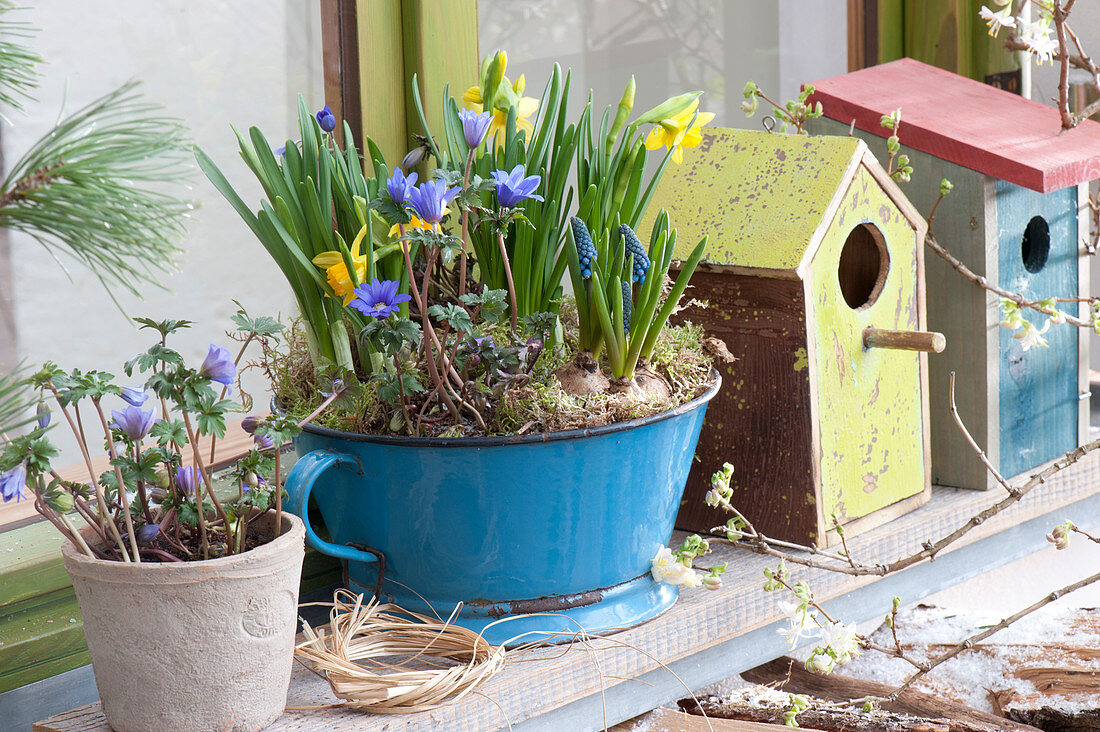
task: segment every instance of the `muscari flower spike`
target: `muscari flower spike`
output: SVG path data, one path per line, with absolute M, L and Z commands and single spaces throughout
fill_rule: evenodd
M 620 225 L 620 233 L 624 238 L 626 254 L 633 256 L 632 282 L 642 282 L 651 264 L 651 262 L 639 239 L 633 230 L 626 224 Z
M 437 224 L 443 219 L 447 212 L 447 205 L 460 193 L 461 189 L 458 185 L 447 190 L 445 183 L 441 180 L 433 180 L 422 183 L 419 187 L 411 189 L 408 194 L 408 204 L 422 220 L 430 224 Z
M 153 425 L 157 420 L 155 416 L 155 410 L 143 411 L 137 406 L 128 406 L 122 411 L 112 411 L 113 426 L 121 430 L 133 441 L 137 442 L 148 435 Z
M 386 186 L 392 200 L 399 205 L 404 204 L 409 198 L 410 193 L 414 188 L 418 178 L 418 174 L 414 171 L 406 177 L 402 169 L 398 167 L 393 170 L 389 179 L 387 179 Z
M 479 112 L 469 109 L 463 109 L 458 112 L 462 124 L 464 137 L 468 147 L 472 150 L 477 148 L 484 139 L 493 117 L 492 112 Z
M 230 352 L 224 348 L 211 343 L 206 357 L 200 368 L 201 375 L 211 380 L 222 384 L 227 387 L 231 387 L 235 378 L 236 369 Z
M 632 303 L 632 297 L 631 284 L 625 280 L 621 282 L 624 332 L 629 333 L 631 321 Z
M 582 277 L 586 279 L 590 279 L 592 263 L 597 259 L 597 253 L 593 244 L 591 236 L 583 220 L 578 217 L 571 217 L 571 224 L 576 244 Z
M 0 496 L 5 503 L 14 500 L 18 503 L 23 497 L 23 490 L 26 483 L 27 475 L 24 463 L 0 474 Z
M 354 289 L 357 296 L 349 305 L 365 315 L 376 318 L 385 318 L 398 310 L 401 303 L 410 301 L 412 296 L 397 293 L 398 282 L 391 280 L 379 281 L 376 277 L 370 283 L 362 285 Z
M 181 466 L 175 471 L 174 482 L 176 489 L 185 495 L 194 495 L 199 482 L 199 477 L 197 469 L 193 466 Z
M 529 199 L 544 201 L 543 196 L 533 193 L 541 183 L 541 177 L 537 175 L 524 177 L 525 171 L 523 164 L 517 164 L 510 173 L 500 170 L 492 171 L 491 175 L 495 182 L 498 202 L 503 208 L 513 208 L 523 201 Z
M 326 132 L 332 132 L 336 125 L 336 119 L 334 115 L 327 104 L 323 108 L 316 113 L 316 118 L 322 130 Z

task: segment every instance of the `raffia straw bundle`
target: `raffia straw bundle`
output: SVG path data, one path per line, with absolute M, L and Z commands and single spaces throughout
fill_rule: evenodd
M 334 598 L 328 627 L 313 628 L 303 621 L 305 640 L 296 646 L 296 659 L 328 681 L 335 696 L 346 701 L 341 705 L 383 714 L 412 713 L 429 710 L 460 699 L 499 670 L 505 662 L 505 648 L 490 646 L 480 635 L 466 628 L 408 611 L 391 604 L 379 604 L 374 599 L 364 604 L 364 597 L 339 589 Z

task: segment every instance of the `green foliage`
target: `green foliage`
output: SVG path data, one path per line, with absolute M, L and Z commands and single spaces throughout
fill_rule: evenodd
M 624 236 L 621 232 L 606 246 L 604 256 L 591 263 L 591 278 L 584 278 L 581 271 L 576 239 L 571 226 L 568 235 L 570 246 L 569 270 L 580 316 L 581 344 L 595 344 L 594 353 L 598 356 L 600 343 L 605 347 L 613 376 L 618 379 L 632 379 L 638 363 L 647 361 L 652 354 L 659 336 L 680 299 L 706 248 L 706 236 L 697 244 L 683 265 L 669 293 L 662 299 L 664 281 L 672 261 L 676 235 L 675 230 L 670 231 L 667 213 L 662 210 L 654 225 L 648 251 L 650 265 L 643 279 L 631 287 L 633 262 L 625 253 Z M 629 326 L 624 319 L 624 295 L 627 291 L 631 296 L 631 316 Z
M 19 368 L 7 373 L 0 373 L 0 432 L 11 432 L 21 426 L 30 422 L 34 418 L 25 416 L 30 408 L 33 399 L 28 389 L 24 369 Z
M 118 286 L 138 295 L 140 283 L 160 284 L 162 274 L 173 270 L 173 258 L 181 251 L 175 244 L 184 231 L 183 220 L 191 206 L 164 191 L 164 183 L 186 181 L 185 132 L 181 122 L 163 115 L 160 107 L 143 100 L 136 82 L 129 82 L 64 119 L 34 145 L 12 167 L 0 187 L 0 227 L 22 231 L 35 238 L 55 256 L 65 250 L 94 273 L 109 291 Z
M 12 13 L 22 9 L 10 0 L 3 0 L 0 4 L 0 103 L 18 110 L 23 110 L 23 100 L 33 100 L 31 93 L 38 85 L 39 76 L 38 67 L 42 62 L 42 57 L 25 45 L 25 41 L 34 37 L 36 30 L 27 23 L 10 17 Z

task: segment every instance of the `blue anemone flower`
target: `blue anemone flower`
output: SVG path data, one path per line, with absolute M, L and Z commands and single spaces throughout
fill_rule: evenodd
M 144 390 L 139 388 L 126 386 L 121 388 L 121 398 L 133 407 L 142 407 L 149 397 Z
M 447 189 L 445 183 L 440 180 L 425 181 L 420 186 L 409 191 L 408 203 L 420 218 L 428 224 L 437 224 L 446 216 L 447 206 L 460 192 L 461 188 L 457 186 Z
M 159 524 L 147 524 L 138 529 L 136 538 L 140 544 L 148 544 L 153 541 L 159 533 Z
M 236 369 L 229 350 L 211 343 L 207 355 L 200 368 L 201 375 L 211 380 L 222 384 L 229 388 L 233 385 Z
M 410 295 L 397 293 L 398 282 L 391 280 L 380 281 L 376 277 L 369 284 L 365 284 L 355 288 L 356 298 L 349 305 L 368 316 L 381 319 L 387 317 L 398 310 L 400 304 L 412 300 Z
M 38 402 L 37 411 L 36 415 L 38 424 L 41 429 L 46 429 L 49 425 L 51 421 L 51 413 L 48 405 L 44 402 Z
M 200 479 L 197 469 L 193 466 L 181 466 L 176 471 L 174 477 L 174 483 L 177 490 L 186 495 L 194 495 Z
M 414 171 L 406 177 L 403 171 L 400 167 L 395 167 L 386 183 L 387 190 L 392 200 L 399 205 L 403 204 L 408 200 L 410 193 L 414 188 L 418 178 L 418 174 Z
M 336 119 L 334 115 L 327 104 L 321 110 L 316 113 L 316 118 L 322 130 L 329 132 L 333 131 L 336 125 Z
M 271 437 L 264 435 L 254 435 L 254 441 L 255 449 L 259 451 L 269 450 L 275 448 L 275 442 Z
M 23 490 L 26 483 L 27 475 L 24 463 L 0 474 L 0 496 L 5 503 L 14 499 L 17 502 L 23 498 Z
M 123 431 L 132 441 L 137 442 L 144 438 L 150 431 L 156 420 L 154 410 L 144 411 L 135 406 L 128 406 L 122 412 L 112 411 L 113 426 Z
M 459 117 L 462 123 L 463 132 L 466 143 L 471 150 L 476 149 L 484 139 L 492 120 L 492 112 L 485 111 L 479 114 L 475 110 L 464 109 L 459 111 Z
M 254 434 L 259 425 L 264 422 L 263 418 L 253 415 L 249 415 L 242 420 L 240 425 L 243 430 L 244 431 L 249 434 Z
M 523 164 L 518 164 L 508 173 L 498 170 L 491 173 L 495 182 L 498 202 L 502 207 L 511 208 L 528 199 L 543 201 L 543 196 L 533 193 L 541 183 L 541 177 L 537 175 L 524 177 L 525 170 Z

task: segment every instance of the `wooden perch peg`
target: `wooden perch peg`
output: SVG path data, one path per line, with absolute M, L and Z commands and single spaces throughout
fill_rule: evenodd
M 946 337 L 941 333 L 937 332 L 892 330 L 872 328 L 864 328 L 863 333 L 863 344 L 865 348 L 886 348 L 890 349 L 939 353 L 943 352 L 946 346 Z

